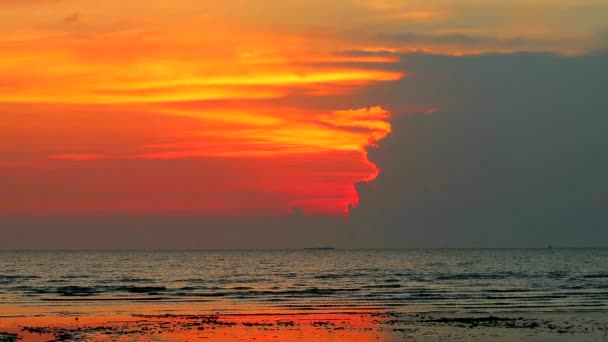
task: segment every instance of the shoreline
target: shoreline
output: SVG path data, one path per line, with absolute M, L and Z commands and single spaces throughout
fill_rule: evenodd
M 608 339 L 608 319 L 600 313 L 560 313 L 474 314 L 445 314 L 378 312 L 349 312 L 327 313 L 310 312 L 296 313 L 260 313 L 194 314 L 190 315 L 178 314 L 136 314 L 104 317 L 100 316 L 51 316 L 8 318 L 0 319 L 0 342 L 85 341 L 191 341 L 203 340 L 223 342 L 228 341 L 356 341 L 362 342 L 375 341 L 387 342 L 406 341 L 452 341 L 456 340 L 479 341 L 489 340 L 500 341 L 595 341 Z

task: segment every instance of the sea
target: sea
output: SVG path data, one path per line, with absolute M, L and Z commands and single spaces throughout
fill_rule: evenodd
M 157 251 L 0 251 L 0 317 L 12 317 L 44 315 L 108 315 L 142 313 L 162 314 L 214 312 L 343 312 L 362 311 L 490 313 L 608 311 L 608 249 L 439 249 L 361 250 L 316 249 L 302 250 Z

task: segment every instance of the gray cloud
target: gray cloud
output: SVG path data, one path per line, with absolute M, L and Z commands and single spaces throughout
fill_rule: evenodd
M 597 204 L 608 192 L 608 134 L 608 101 L 604 92 L 608 71 L 608 58 L 603 54 L 581 57 L 561 57 L 543 54 L 510 54 L 461 57 L 406 55 L 401 67 L 413 73 L 414 77 L 401 81 L 391 89 L 377 89 L 370 97 L 382 95 L 386 103 L 395 108 L 412 103 L 440 107 L 441 111 L 435 114 L 400 116 L 395 121 L 394 134 L 384 141 L 381 148 L 372 151 L 371 157 L 384 171 L 372 189 L 365 185 L 359 185 L 362 204 L 351 213 L 362 235 L 372 238 L 367 243 L 380 246 L 542 246 L 548 244 L 567 246 L 608 245 L 608 208 Z
M 444 34 L 428 34 L 412 32 L 406 32 L 395 34 L 377 34 L 375 39 L 392 44 L 399 44 L 410 45 L 415 48 L 416 46 L 425 47 L 425 45 L 438 46 L 446 46 L 457 47 L 461 49 L 503 50 L 534 51 L 544 51 L 554 49 L 558 50 L 565 46 L 579 46 L 581 42 L 563 37 L 558 39 L 540 38 L 534 38 L 523 36 L 519 36 L 504 38 L 488 35 L 456 33 Z

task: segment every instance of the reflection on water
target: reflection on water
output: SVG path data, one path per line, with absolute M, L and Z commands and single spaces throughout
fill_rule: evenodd
M 163 315 L 159 316 L 95 317 L 84 317 L 77 320 L 73 318 L 59 317 L 32 318 L 28 321 L 13 319 L 3 321 L 0 327 L 5 332 L 19 334 L 21 339 L 27 342 L 59 340 L 129 341 L 188 341 L 205 339 L 219 342 L 228 341 L 342 341 L 357 341 L 361 342 L 380 341 L 391 341 L 391 336 L 379 328 L 378 321 L 374 316 L 351 314 L 274 315 L 240 315 L 215 316 L 193 315 L 185 316 Z
M 64 315 L 123 315 L 135 312 L 168 313 L 219 312 L 327 312 L 360 310 L 425 311 L 513 312 L 524 311 L 602 311 L 608 309 L 608 273 L 605 268 L 608 263 L 608 249 L 506 250 L 355 250 L 211 251 L 29 252 L 0 252 L 0 312 L 2 316 L 29 315 L 40 313 Z

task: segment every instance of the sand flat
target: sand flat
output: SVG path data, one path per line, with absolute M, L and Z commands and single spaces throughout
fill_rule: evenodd
M 600 341 L 608 338 L 608 322 L 600 315 L 573 315 L 511 316 L 473 316 L 406 314 L 387 312 L 374 313 L 366 312 L 337 312 L 326 313 L 262 314 L 253 313 L 198 315 L 139 315 L 104 317 L 23 317 L 3 318 L 0 322 L 0 341 L 22 341 L 27 342 L 50 341 L 276 341 L 355 341 L 361 342 L 374 341 L 530 341 Z

